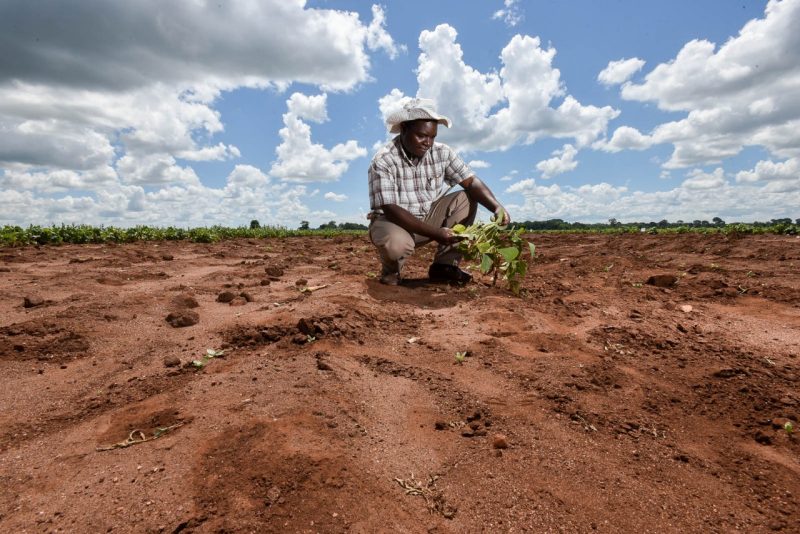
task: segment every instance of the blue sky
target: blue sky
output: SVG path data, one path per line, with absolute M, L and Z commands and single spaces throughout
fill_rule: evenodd
M 0 9 L 0 224 L 84 223 L 114 225 L 243 225 L 256 218 L 264 224 L 296 227 L 301 222 L 365 222 L 368 205 L 366 171 L 373 152 L 389 139 L 383 119 L 411 96 L 435 98 L 454 127 L 440 129 L 439 140 L 456 147 L 517 220 L 628 221 L 722 219 L 741 222 L 800 215 L 800 0 L 643 2 L 639 1 L 390 1 L 278 0 L 214 2 L 140 0 L 128 4 L 101 0 L 3 1 Z

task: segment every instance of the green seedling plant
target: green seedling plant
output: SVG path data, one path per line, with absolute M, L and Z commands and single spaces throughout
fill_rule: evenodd
M 467 353 L 466 351 L 457 351 L 455 354 L 455 360 L 457 364 L 462 365 L 465 360 Z
M 492 285 L 496 285 L 498 277 L 505 278 L 509 288 L 515 295 L 519 295 L 521 281 L 527 271 L 529 260 L 524 257 L 524 252 L 528 250 L 529 258 L 533 258 L 535 254 L 535 245 L 523 239 L 524 228 L 513 229 L 501 224 L 505 215 L 502 210 L 488 223 L 476 223 L 467 227 L 461 224 L 456 225 L 451 229 L 456 235 L 462 238 L 458 245 L 459 251 L 468 259 L 479 263 L 481 274 L 492 275 Z
M 201 359 L 192 360 L 192 364 L 195 368 L 200 369 L 204 368 L 211 359 L 222 356 L 226 353 L 224 350 L 207 349 L 206 352 Z
M 791 437 L 793 435 L 794 429 L 793 423 L 790 421 L 786 421 L 783 426 L 784 431 L 788 434 L 787 435 Z

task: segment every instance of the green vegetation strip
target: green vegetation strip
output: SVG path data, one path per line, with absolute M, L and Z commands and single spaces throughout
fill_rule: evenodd
M 249 227 L 228 227 L 218 226 L 191 228 L 137 226 L 125 228 L 110 226 L 72 225 L 30 226 L 26 228 L 7 225 L 0 228 L 0 246 L 18 246 L 37 245 L 127 243 L 146 241 L 188 241 L 202 243 L 213 243 L 224 239 L 245 238 L 258 239 L 309 236 L 330 237 L 344 235 L 366 235 L 366 226 L 350 223 L 336 224 L 334 220 L 315 229 L 308 228 L 307 223 L 295 230 L 282 227 L 259 226 L 257 221 L 252 221 Z M 568 223 L 559 219 L 545 221 L 529 221 L 513 224 L 509 229 L 540 233 L 596 233 L 610 234 L 633 233 L 666 234 L 694 233 L 713 234 L 800 234 L 800 219 L 794 222 L 789 219 L 775 219 L 769 222 L 733 223 L 698 221 L 691 223 L 669 223 L 665 221 L 645 223 L 620 223 L 612 220 L 607 224 Z
M 346 230 L 335 228 L 300 230 L 292 230 L 281 227 L 260 227 L 256 228 L 240 227 L 235 228 L 216 226 L 187 229 L 172 227 L 163 228 L 144 226 L 137 226 L 128 228 L 82 225 L 54 225 L 49 227 L 35 226 L 24 228 L 17 226 L 3 226 L 0 230 L 0 246 L 15 246 L 38 245 L 128 243 L 144 241 L 188 241 L 202 243 L 213 243 L 224 239 L 245 238 L 261 239 L 268 238 L 281 238 L 303 236 L 321 236 L 328 237 L 351 234 L 362 235 L 365 230 Z

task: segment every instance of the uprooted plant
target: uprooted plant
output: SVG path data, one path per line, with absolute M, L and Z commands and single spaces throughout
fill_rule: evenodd
M 513 229 L 501 224 L 505 214 L 501 211 L 489 223 L 475 223 L 467 227 L 460 224 L 455 225 L 452 229 L 454 233 L 463 239 L 458 246 L 465 258 L 479 263 L 481 273 L 492 276 L 492 285 L 496 284 L 498 276 L 502 276 L 506 281 L 509 288 L 515 295 L 519 295 L 521 281 L 524 277 L 528 267 L 528 260 L 523 256 L 526 249 L 529 253 L 529 258 L 533 258 L 535 254 L 535 245 L 523 239 L 524 228 Z

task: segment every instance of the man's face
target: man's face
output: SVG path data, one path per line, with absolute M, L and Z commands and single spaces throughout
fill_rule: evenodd
M 403 124 L 401 136 L 401 141 L 407 153 L 417 158 L 422 158 L 433 145 L 438 129 L 438 123 L 434 121 L 417 120 L 407 122 Z

